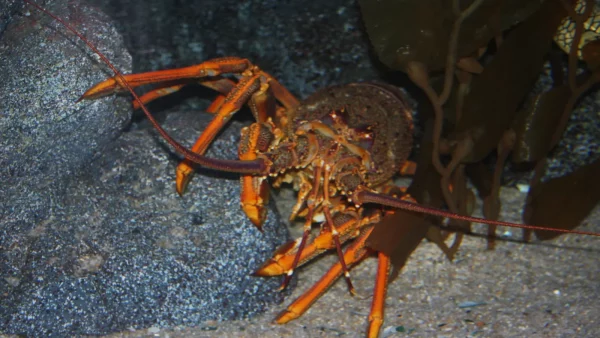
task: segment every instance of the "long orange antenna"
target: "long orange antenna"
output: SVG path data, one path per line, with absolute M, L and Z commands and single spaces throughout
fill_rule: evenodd
M 427 214 L 471 222 L 482 223 L 490 225 L 495 225 L 534 230 L 539 230 L 586 235 L 600 237 L 600 233 L 596 233 L 592 232 L 575 230 L 561 229 L 548 227 L 514 223 L 502 221 L 492 220 L 458 214 L 404 201 L 391 196 L 383 195 L 363 190 L 358 192 L 353 196 L 353 200 L 359 203 L 375 203 L 392 207 L 408 211 L 412 211 Z
M 217 159 L 209 158 L 192 152 L 172 138 L 160 125 L 148 110 L 138 96 L 130 86 L 121 73 L 109 60 L 106 56 L 102 53 L 80 33 L 63 20 L 37 4 L 29 0 L 23 0 L 23 1 L 49 16 L 58 22 L 82 40 L 90 49 L 94 51 L 110 69 L 114 72 L 115 76 L 119 78 L 121 84 L 129 91 L 145 114 L 152 125 L 165 140 L 178 152 L 193 162 L 212 169 L 243 174 L 266 174 L 268 170 L 266 163 L 260 159 L 246 161 Z

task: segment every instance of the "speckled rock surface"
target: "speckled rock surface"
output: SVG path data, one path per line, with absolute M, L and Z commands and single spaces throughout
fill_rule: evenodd
M 60 186 L 117 136 L 128 122 L 131 113 L 126 101 L 122 99 L 75 104 L 83 89 L 97 81 L 104 68 L 99 66 L 93 53 L 87 50 L 82 43 L 56 26 L 52 19 L 37 12 L 20 12 L 13 15 L 7 28 L 0 37 L 0 103 L 0 191 L 1 217 L 6 220 L 17 221 L 40 221 L 48 217 L 51 204 L 48 192 Z M 59 5 L 50 5 L 51 10 L 69 14 L 73 22 L 87 22 L 77 28 L 95 32 L 93 40 L 120 67 L 126 70 L 131 68 L 131 59 L 115 29 L 107 22 L 108 18 L 87 7 Z
M 4 249 L 2 271 L 5 295 L 0 299 L 0 315 L 3 331 L 37 336 L 58 336 L 108 333 L 132 327 L 187 325 L 193 326 L 204 320 L 213 319 L 225 320 L 250 316 L 264 310 L 270 302 L 281 302 L 285 293 L 273 293 L 280 282 L 276 279 L 265 280 L 249 276 L 287 236 L 287 230 L 278 223 L 278 215 L 272 210 L 262 235 L 246 218 L 239 208 L 239 182 L 235 177 L 218 175 L 209 172 L 197 177 L 183 199 L 174 192 L 173 175 L 178 158 L 169 152 L 156 137 L 145 130 L 136 130 L 124 134 L 101 155 L 89 163 L 83 172 L 72 177 L 61 198 L 56 198 L 49 218 L 39 223 L 17 222 L 3 222 L 0 239 Z M 168 131 L 186 140 L 194 139 L 207 122 L 206 115 L 191 113 L 170 114 L 165 124 Z M 212 156 L 234 158 L 237 152 L 228 145 L 239 139 L 239 124 L 234 124 L 224 132 L 208 153 Z
M 131 127 L 116 140 L 130 119 L 130 105 L 125 98 L 111 98 L 77 104 L 75 100 L 88 87 L 105 76 L 93 58 L 61 28 L 56 29 L 48 18 L 32 10 L 26 10 L 12 17 L 1 38 L 0 129 L 2 133 L 0 148 L 0 332 L 42 337 L 58 337 L 85 334 L 102 334 L 136 327 L 186 325 L 195 325 L 203 320 L 244 318 L 265 310 L 268 304 L 282 301 L 284 293 L 273 293 L 279 282 L 273 279 L 268 282 L 249 276 L 288 236 L 273 207 L 263 235 L 248 221 L 239 208 L 239 182 L 236 175 L 230 176 L 204 171 L 194 182 L 183 199 L 174 192 L 174 169 L 179 159 L 146 128 Z M 122 41 L 96 10 L 71 1 L 64 6 L 49 4 L 49 9 L 64 16 L 80 30 L 94 36 L 92 40 L 126 71 L 129 55 L 117 45 Z M 166 122 L 169 131 L 190 144 L 197 136 L 211 117 L 194 111 L 170 114 Z M 233 124 L 223 133 L 210 152 L 212 157 L 236 158 L 240 124 Z
M 4 31 L 9 23 L 12 19 L 15 14 L 21 9 L 23 5 L 22 5 L 21 1 L 17 0 L 7 0 L 0 3 L 0 32 Z

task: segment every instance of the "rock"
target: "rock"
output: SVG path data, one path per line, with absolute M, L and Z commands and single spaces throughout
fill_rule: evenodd
M 95 58 L 86 55 L 88 49 L 41 13 L 25 8 L 26 16 L 15 15 L 0 39 L 3 80 L 0 90 L 2 136 L 0 146 L 0 298 L 0 332 L 44 337 L 105 334 L 130 328 L 199 325 L 209 319 L 224 320 L 251 316 L 264 310 L 270 303 L 281 302 L 285 293 L 273 292 L 281 281 L 248 276 L 289 236 L 273 206 L 262 234 L 247 219 L 239 207 L 239 182 L 236 175 L 225 175 L 212 171 L 202 171 L 191 184 L 185 197 L 179 197 L 174 190 L 174 169 L 179 159 L 155 135 L 134 126 L 121 135 L 124 126 L 129 123 L 130 107 L 127 99 L 114 97 L 76 104 L 75 100 L 88 87 L 105 76 Z M 121 41 L 105 17 L 96 10 L 78 3 L 62 1 L 48 8 L 65 17 L 80 30 L 88 33 L 102 50 L 109 49 L 119 68 L 127 70 L 128 53 L 115 45 Z M 170 114 L 166 121 L 167 131 L 190 144 L 203 129 L 211 116 L 194 111 Z M 236 158 L 241 124 L 233 123 L 221 134 L 208 154 L 215 157 Z
M 267 279 L 250 276 L 271 254 L 277 245 L 286 241 L 287 231 L 279 222 L 273 209 L 262 234 L 252 225 L 239 208 L 239 182 L 234 175 L 197 175 L 183 199 L 174 192 L 174 169 L 179 159 L 163 147 L 157 137 L 143 129 L 124 134 L 106 151 L 90 163 L 85 171 L 71 180 L 61 201 L 57 201 L 53 217 L 35 229 L 35 233 L 26 234 L 27 223 L 6 224 L 11 248 L 6 251 L 6 264 L 20 279 L 19 286 L 5 286 L 9 296 L 2 299 L 6 332 L 38 336 L 88 334 L 104 334 L 134 327 L 196 325 L 210 319 L 238 319 L 262 312 L 271 302 L 282 302 L 284 294 L 274 292 L 280 282 L 278 278 Z M 193 139 L 208 121 L 206 115 L 190 112 L 169 115 L 164 128 L 183 139 Z M 225 130 L 209 152 L 209 156 L 234 158 L 237 152 L 229 145 L 239 140 L 239 122 Z
M 100 151 L 117 136 L 129 121 L 131 112 L 125 99 L 75 103 L 84 90 L 105 76 L 105 67 L 96 61 L 96 57 L 83 43 L 59 26 L 48 16 L 27 7 L 13 17 L 0 39 L 0 74 L 3 74 L 0 89 L 1 112 L 0 117 L 0 167 L 3 171 L 0 175 L 0 206 L 0 216 L 5 221 L 38 223 L 50 217 L 55 194 Z M 64 2 L 51 5 L 49 9 L 57 13 L 68 13 L 69 20 L 83 31 L 94 32 L 92 42 L 107 53 L 117 66 L 128 72 L 131 66 L 131 58 L 123 46 L 122 40 L 109 23 L 106 16 L 88 7 L 69 5 Z

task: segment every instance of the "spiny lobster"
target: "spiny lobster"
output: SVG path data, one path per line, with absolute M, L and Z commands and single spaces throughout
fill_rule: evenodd
M 142 109 L 157 130 L 185 159 L 177 168 L 177 191 L 182 195 L 192 176 L 195 163 L 209 168 L 241 174 L 241 208 L 259 230 L 267 217 L 265 205 L 269 196 L 268 178 L 272 177 L 274 187 L 290 182 L 298 192 L 298 199 L 292 210 L 290 219 L 301 217 L 305 219 L 302 237 L 280 247 L 255 274 L 263 276 L 285 275 L 281 288 L 287 287 L 296 268 L 328 250 L 335 249 L 339 259 L 313 287 L 289 306 L 277 319 L 277 323 L 285 323 L 302 315 L 325 290 L 343 274 L 350 292 L 355 293 L 349 274 L 350 268 L 372 254 L 377 255 L 379 262 L 369 323 L 368 336 L 377 336 L 383 321 L 384 300 L 390 273 L 390 257 L 384 253 L 372 250 L 366 245 L 370 234 L 379 223 L 393 221 L 394 208 L 466 221 L 515 227 L 594 235 L 598 234 L 581 231 L 569 231 L 490 220 L 456 214 L 419 205 L 401 189 L 390 182 L 398 172 L 411 173 L 415 168 L 407 159 L 411 149 L 412 125 L 410 110 L 398 88 L 382 84 L 360 83 L 323 89 L 301 103 L 274 78 L 246 59 L 231 57 L 210 60 L 191 67 L 122 76 L 100 52 L 81 35 L 60 19 L 30 1 L 26 2 L 50 15 L 86 42 L 115 73 L 114 77 L 99 83 L 84 93 L 81 99 L 93 99 L 117 92 L 128 91 L 135 97 L 134 106 Z M 183 88 L 182 80 L 194 79 L 204 86 L 220 93 L 208 109 L 215 117 L 190 150 L 179 144 L 159 126 L 143 104 Z M 238 161 L 207 158 L 203 154 L 219 132 L 236 112 L 248 104 L 257 122 L 243 129 Z M 158 82 L 160 87 L 138 97 L 131 88 Z M 321 222 L 320 234 L 311 239 L 311 229 L 314 222 Z M 344 252 L 341 246 L 350 241 Z M 444 252 L 449 249 L 438 243 Z

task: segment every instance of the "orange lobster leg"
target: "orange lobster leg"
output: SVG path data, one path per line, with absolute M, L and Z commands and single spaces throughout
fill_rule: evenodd
M 213 89 L 221 94 L 213 102 L 210 107 L 205 110 L 210 113 L 215 113 L 223 102 L 226 94 L 228 94 L 236 84 L 232 80 L 225 78 L 219 78 L 214 80 L 208 80 L 199 82 L 200 85 Z M 185 83 L 178 83 L 182 81 L 171 81 L 163 84 L 157 88 L 151 90 L 139 97 L 142 103 L 146 104 L 159 98 L 165 96 L 172 94 L 178 91 L 190 82 L 186 80 Z M 138 101 L 134 99 L 133 104 L 133 109 L 139 109 L 140 105 Z
M 369 324 L 367 334 L 368 337 L 377 338 L 384 319 L 384 315 L 385 297 L 387 289 L 390 266 L 390 257 L 381 252 L 378 252 L 378 266 L 374 290 L 372 304 L 369 319 Z
M 309 237 L 314 214 L 315 214 L 315 208 L 317 201 L 322 175 L 322 166 L 315 166 L 313 169 L 313 180 L 312 189 L 308 199 L 307 200 L 307 214 L 303 229 L 303 233 L 290 269 L 288 270 L 280 287 L 279 290 L 285 289 L 291 280 L 294 270 L 299 264 L 301 255 L 305 247 Z
M 218 132 L 235 112 L 239 110 L 244 104 L 248 103 L 254 116 L 258 122 L 265 122 L 270 117 L 274 117 L 277 107 L 272 95 L 270 84 L 276 81 L 265 72 L 258 71 L 251 77 L 242 77 L 238 83 L 222 102 L 217 98 L 209 108 L 213 109 L 218 107 L 215 118 L 196 141 L 190 150 L 203 155 Z M 248 206 L 244 210 L 251 220 L 259 229 L 264 222 L 267 213 L 261 210 L 268 199 L 268 187 L 265 179 L 256 177 L 244 176 L 242 180 L 243 191 L 242 196 L 242 205 Z M 177 167 L 176 189 L 179 194 L 183 194 L 193 175 L 193 163 L 185 158 Z M 296 104 L 296 100 L 285 88 L 282 92 L 287 96 L 280 98 Z M 210 87 L 221 92 L 225 89 L 223 81 L 217 81 L 213 84 L 220 87 Z M 250 160 L 256 157 L 250 158 L 248 153 L 245 158 L 240 159 Z M 256 148 L 248 151 L 255 152 Z M 251 210 L 247 208 L 256 208 L 256 210 Z M 250 200 L 255 202 L 244 203 Z M 250 207 L 252 203 L 256 207 Z M 280 100 L 279 96 L 274 98 Z M 260 149 L 261 152 L 267 149 Z
M 261 72 L 265 77 L 269 78 L 269 84 L 272 91 L 275 97 L 288 111 L 294 109 L 299 105 L 299 101 L 282 85 L 274 78 L 265 72 L 261 71 Z
M 248 175 L 241 176 L 241 205 L 244 212 L 255 226 L 262 231 L 262 226 L 266 220 L 267 212 L 265 205 L 268 201 L 269 197 L 269 187 L 267 179 L 264 177 L 260 177 Z
M 253 66 L 248 59 L 229 57 L 209 60 L 200 64 L 182 68 L 148 72 L 136 74 L 129 74 L 123 76 L 131 88 L 135 88 L 142 85 L 171 81 L 176 80 L 199 78 L 210 76 L 216 76 L 227 73 L 241 73 Z M 114 93 L 122 92 L 126 92 L 127 88 L 119 77 L 112 77 L 95 85 L 84 93 L 80 99 L 93 99 Z
M 178 91 L 185 85 L 183 84 L 178 84 L 176 85 L 168 86 L 154 89 L 140 96 L 139 95 L 139 100 L 145 105 L 152 101 L 156 100 L 156 99 L 164 96 L 169 95 Z M 137 100 L 133 100 L 133 109 L 140 109 L 140 104 Z
M 260 89 L 261 85 L 261 79 L 259 74 L 248 77 L 243 77 L 234 89 L 227 96 L 217 112 L 214 118 L 207 126 L 191 149 L 194 153 L 203 154 L 217 134 L 235 113 L 247 102 L 251 95 Z M 193 168 L 193 163 L 186 159 L 180 163 L 176 170 L 176 189 L 179 194 L 183 194 L 187 185 L 192 178 Z
M 300 174 L 298 177 L 298 193 L 297 200 L 295 204 L 292 208 L 289 218 L 288 218 L 290 222 L 294 221 L 299 214 L 303 209 L 307 199 L 311 190 L 311 184 L 307 176 L 307 175 Z
M 289 242 L 279 247 L 271 258 L 260 267 L 254 274 L 260 276 L 273 276 L 285 274 L 291 268 L 301 240 L 301 237 Z M 300 266 L 313 258 L 326 251 L 336 247 L 333 236 L 332 231 L 323 231 L 309 244 L 302 250 L 298 265 Z M 341 243 L 343 243 L 357 236 L 360 229 L 363 225 L 357 225 L 358 220 L 352 218 L 336 227 L 339 234 Z M 361 224 L 370 224 L 374 222 L 369 220 Z
M 275 127 L 269 118 L 275 116 L 276 109 L 276 104 L 273 97 L 270 93 L 268 84 L 263 83 L 258 91 L 254 93 L 248 103 L 255 117 L 258 122 L 253 124 L 249 127 L 242 130 L 242 140 L 239 147 L 238 154 L 240 160 L 255 160 L 257 153 L 263 153 L 267 151 L 271 140 L 275 137 L 273 130 Z M 250 175 L 243 175 L 241 178 L 241 201 L 242 209 L 256 227 L 261 231 L 267 215 L 267 210 L 265 207 L 268 201 L 270 188 L 266 177 Z
M 241 205 L 242 209 L 256 227 L 261 230 L 267 215 L 266 205 L 269 197 L 269 187 L 267 178 L 263 176 L 247 175 L 241 175 Z M 238 152 L 239 160 L 255 160 L 257 157 L 257 152 L 266 152 L 271 137 L 273 137 L 272 130 L 272 125 L 268 123 L 255 123 L 248 127 L 242 129 L 242 136 Z M 259 90 L 253 97 L 251 101 L 252 105 L 267 114 L 264 108 L 264 101 L 260 101 L 256 102 L 255 97 L 262 95 Z M 184 165 L 183 161 L 180 166 Z
M 355 290 L 352 284 L 348 268 L 345 263 L 345 261 L 341 247 L 340 235 L 332 218 L 330 209 L 331 203 L 329 195 L 330 190 L 329 189 L 330 176 L 331 172 L 331 167 L 326 165 L 324 171 L 323 190 L 323 194 L 324 200 L 322 204 L 323 213 L 324 213 L 326 220 L 325 224 L 328 230 L 332 233 L 333 239 L 344 276 L 347 283 L 348 289 L 351 294 L 355 294 Z
M 323 277 L 306 292 L 298 298 L 285 310 L 275 319 L 278 324 L 283 324 L 288 322 L 301 316 L 342 274 L 342 265 L 338 260 L 326 273 Z M 372 229 L 372 227 L 366 231 L 354 242 L 349 246 L 344 254 L 344 260 L 347 265 L 351 265 L 356 263 L 366 257 L 369 252 L 365 246 L 365 242 Z
M 216 113 L 224 102 L 226 97 L 225 95 L 218 95 L 213 101 L 210 105 L 211 106 L 207 107 L 205 111 L 212 114 Z

